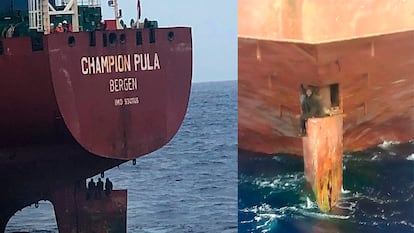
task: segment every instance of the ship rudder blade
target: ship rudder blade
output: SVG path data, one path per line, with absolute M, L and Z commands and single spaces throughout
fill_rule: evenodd
M 335 205 L 340 198 L 342 183 L 342 166 L 343 144 L 343 115 L 336 115 L 320 118 L 312 118 L 307 121 L 307 137 L 302 138 L 303 145 L 304 165 L 306 178 L 310 183 L 316 198 L 316 200 L 321 211 L 326 212 L 330 211 Z
M 98 233 L 115 232 L 126 233 L 126 222 L 127 200 L 127 190 L 113 190 L 109 195 L 103 194 L 98 198 L 93 196 L 88 198 L 86 189 L 79 189 L 79 187 L 71 186 L 56 192 L 52 195 L 52 201 L 55 211 L 59 233 L 66 233 L 77 232 L 81 233 L 94 232 Z

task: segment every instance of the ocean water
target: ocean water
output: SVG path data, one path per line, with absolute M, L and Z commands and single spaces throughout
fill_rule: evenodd
M 127 229 L 129 233 L 142 232 L 154 233 L 173 232 L 222 232 L 226 233 L 237 232 L 237 81 L 200 83 L 193 84 L 188 111 L 182 126 L 171 142 L 161 149 L 138 159 L 135 166 L 128 162 L 105 172 L 105 177 L 109 177 L 113 181 L 114 189 L 128 189 Z M 6 232 L 20 231 L 35 232 L 57 232 L 53 208 L 49 202 L 40 202 L 39 208 L 27 207 L 13 217 L 7 225 Z
M 341 200 L 331 213 L 326 214 L 319 211 L 312 193 L 305 182 L 302 157 L 291 155 L 282 155 L 274 156 L 255 154 L 239 150 L 239 190 L 238 195 L 239 203 L 239 232 L 315 233 L 413 233 L 414 229 L 414 142 L 403 144 L 386 142 L 378 146 L 365 151 L 344 155 L 343 166 L 344 181 Z

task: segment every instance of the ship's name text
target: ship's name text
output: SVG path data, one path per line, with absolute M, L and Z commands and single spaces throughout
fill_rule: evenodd
M 121 73 L 135 71 L 148 71 L 157 70 L 161 69 L 158 55 L 156 52 L 152 55 L 149 53 L 144 53 L 140 54 L 114 55 L 90 57 L 83 57 L 80 59 L 81 69 L 83 75 L 97 74 L 112 73 Z

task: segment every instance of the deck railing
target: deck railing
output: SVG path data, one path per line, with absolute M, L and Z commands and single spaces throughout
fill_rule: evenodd
M 84 6 L 95 7 L 100 7 L 101 5 L 101 0 L 78 0 L 78 5 Z
M 77 5 L 82 6 L 96 7 L 100 7 L 101 5 L 101 0 L 77 0 Z M 59 6 L 64 6 L 68 4 L 69 0 L 55 0 L 56 5 Z

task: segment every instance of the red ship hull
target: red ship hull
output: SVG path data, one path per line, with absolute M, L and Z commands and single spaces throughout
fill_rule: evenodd
M 192 69 L 192 50 L 191 33 L 189 28 L 167 28 L 163 29 L 153 29 L 155 42 L 150 43 L 150 30 L 141 30 L 142 44 L 137 45 L 137 30 L 130 30 L 95 32 L 96 45 L 90 46 L 90 33 L 70 33 L 52 34 L 44 37 L 44 51 L 31 52 L 30 38 L 3 39 L 4 54 L 0 56 L 0 69 L 2 73 L 0 84 L 5 90 L 1 93 L 3 116 L 0 121 L 1 135 L 3 147 L 15 144 L 23 145 L 34 142 L 48 142 L 53 139 L 57 120 L 62 118 L 73 136 L 85 149 L 99 156 L 120 159 L 132 159 L 151 152 L 166 144 L 175 134 L 183 120 L 186 111 L 190 93 Z M 125 37 L 124 43 L 119 38 L 112 46 L 109 39 L 113 34 L 117 38 Z M 103 33 L 109 38 L 104 48 Z M 75 40 L 73 47 L 68 44 L 70 40 Z M 173 33 L 174 39 L 169 39 L 169 33 Z M 107 63 L 97 64 L 96 59 Z
M 337 1 L 308 0 L 298 1 L 264 1 L 259 3 L 249 0 L 242 0 L 239 4 L 239 99 L 239 147 L 246 150 L 270 154 L 283 153 L 303 154 L 301 138 L 297 136 L 299 132 L 300 96 L 300 84 L 307 84 L 321 87 L 337 84 L 339 88 L 340 107 L 345 115 L 343 132 L 344 136 L 343 149 L 348 152 L 366 149 L 387 140 L 406 142 L 414 138 L 414 94 L 413 90 L 414 86 L 414 33 L 413 16 L 410 12 L 414 9 L 412 2 L 396 3 L 388 0 L 387 4 L 372 2 L 362 4 L 358 1 L 349 1 L 345 3 Z
M 59 208 L 61 200 L 54 198 L 57 194 L 69 187 L 74 187 L 85 195 L 85 178 L 90 177 L 125 162 L 124 160 L 109 159 L 96 156 L 84 150 L 74 139 L 67 138 L 62 141 L 47 145 L 40 145 L 19 147 L 0 150 L 0 157 L 1 161 L 0 168 L 0 181 L 2 185 L 2 191 L 0 197 L 0 232 L 4 232 L 7 223 L 14 213 L 40 200 L 48 200 L 52 202 L 55 208 Z
M 0 231 L 4 228 L 9 218 L 18 210 L 39 200 L 52 200 L 54 193 L 78 182 L 83 184 L 85 178 L 92 176 L 129 160 L 134 159 L 159 149 L 171 140 L 178 130 L 184 118 L 187 109 L 191 87 L 192 71 L 192 41 L 190 28 L 162 28 L 156 29 L 104 31 L 72 33 L 60 33 L 43 36 L 41 46 L 35 45 L 34 52 L 30 37 L 2 39 L 3 52 L 0 56 L 0 85 L 5 89 L 0 93 L 2 114 L 0 121 L 0 181 L 3 186 L 0 202 Z

